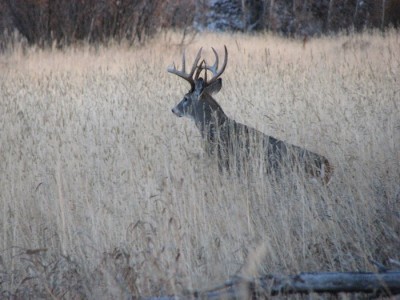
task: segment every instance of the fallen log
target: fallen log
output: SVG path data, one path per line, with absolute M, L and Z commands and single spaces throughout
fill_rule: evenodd
M 301 273 L 297 275 L 279 278 L 275 276 L 270 277 L 263 281 L 263 289 L 267 291 L 272 295 L 283 293 L 285 294 L 292 293 L 329 293 L 333 294 L 342 293 L 382 293 L 391 295 L 400 293 L 400 272 L 373 273 L 367 272 L 337 272 L 333 273 Z
M 382 273 L 364 272 L 336 272 L 314 273 L 302 273 L 295 275 L 284 276 L 280 275 L 267 275 L 256 278 L 247 278 L 237 276 L 227 281 L 223 284 L 207 290 L 202 291 L 188 292 L 181 296 L 174 296 L 152 297 L 145 299 L 183 299 L 190 298 L 213 299 L 229 299 L 258 298 L 277 295 L 299 294 L 322 293 L 336 294 L 343 293 L 363 293 L 378 296 L 382 295 L 389 296 L 400 294 L 400 271 L 391 271 Z

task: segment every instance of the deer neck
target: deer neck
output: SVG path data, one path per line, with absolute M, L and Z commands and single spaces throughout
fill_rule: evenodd
M 195 122 L 202 135 L 202 137 L 211 140 L 213 140 L 215 136 L 215 132 L 229 119 L 219 104 L 209 95 L 204 95 L 205 97 L 200 99 L 198 103 L 198 107 L 196 110 Z

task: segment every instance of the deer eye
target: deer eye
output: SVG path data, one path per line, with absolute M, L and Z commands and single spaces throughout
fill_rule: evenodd
M 184 102 L 187 102 L 188 100 L 188 98 L 186 96 L 184 99 Z

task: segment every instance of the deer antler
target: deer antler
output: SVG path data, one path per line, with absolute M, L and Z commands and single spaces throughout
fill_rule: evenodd
M 219 59 L 218 54 L 214 48 L 211 49 L 213 50 L 215 57 L 215 63 L 211 66 L 207 66 L 207 65 L 204 61 L 204 67 L 200 66 L 203 69 L 211 71 L 213 75 L 211 79 L 207 83 L 207 75 L 205 75 L 205 79 L 206 85 L 209 85 L 215 82 L 222 74 L 225 70 L 227 64 L 228 54 L 226 46 L 224 46 L 225 54 L 223 65 L 219 71 L 218 70 Z
M 202 48 L 200 48 L 192 66 L 190 73 L 186 73 L 185 66 L 186 62 L 185 61 L 185 52 L 183 52 L 182 61 L 182 70 L 177 70 L 174 62 L 172 67 L 168 67 L 167 71 L 180 77 L 184 79 L 189 82 L 191 86 L 191 90 L 194 90 L 195 86 L 195 78 L 193 78 L 193 75 L 197 68 L 198 61 L 199 61 L 201 56 Z M 196 76 L 198 77 L 198 75 L 196 72 Z M 201 66 L 203 63 L 202 61 Z
M 167 69 L 167 71 L 180 77 L 184 79 L 190 83 L 192 92 L 195 88 L 195 82 L 200 77 L 201 71 L 205 71 L 204 77 L 204 81 L 206 86 L 213 84 L 222 74 L 225 70 L 227 64 L 228 54 L 226 46 L 224 46 L 225 54 L 224 61 L 222 67 L 218 72 L 219 59 L 218 54 L 214 48 L 212 48 L 215 56 L 215 62 L 212 66 L 208 66 L 204 58 L 198 66 L 198 63 L 201 57 L 202 47 L 198 52 L 191 69 L 190 73 L 186 73 L 186 67 L 185 52 L 183 52 L 182 59 L 182 70 L 178 70 L 175 65 L 175 63 Z M 207 82 L 207 70 L 213 74 L 212 78 Z
M 198 66 L 194 77 L 194 81 L 198 80 L 199 76 L 200 76 L 201 72 L 202 71 L 206 69 L 206 63 L 204 59 L 203 59 L 199 65 Z M 205 79 L 207 75 L 205 73 Z

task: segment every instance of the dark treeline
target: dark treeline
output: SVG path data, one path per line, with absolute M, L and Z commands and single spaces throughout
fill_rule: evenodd
M 196 12 L 194 20 L 194 24 L 197 29 L 218 30 L 237 30 L 242 31 L 267 30 L 278 33 L 284 36 L 300 37 L 335 33 L 341 31 L 360 31 L 372 28 L 378 28 L 382 30 L 389 26 L 400 26 L 400 0 L 279 0 L 201 0 L 196 3 Z
M 293 0 L 139 0 L 0 0 L 0 49 L 15 37 L 16 31 L 28 44 L 42 46 L 55 45 L 60 47 L 81 41 L 93 43 L 107 43 L 110 39 L 117 41 L 142 42 L 162 28 L 192 28 L 196 30 L 235 30 L 243 31 L 268 30 L 288 36 L 304 36 L 336 32 L 342 30 L 363 30 L 369 28 L 384 28 L 391 25 L 400 26 L 400 0 L 311 0 L 307 1 Z
M 193 20 L 187 20 L 188 13 L 183 11 L 184 5 L 177 1 L 153 0 L 0 0 L 0 33 L 3 44 L 17 32 L 31 45 L 35 44 L 40 46 L 53 45 L 62 46 L 81 41 L 105 43 L 111 39 L 118 41 L 125 40 L 133 43 L 142 42 L 157 31 L 157 29 L 173 26 L 183 26 Z

